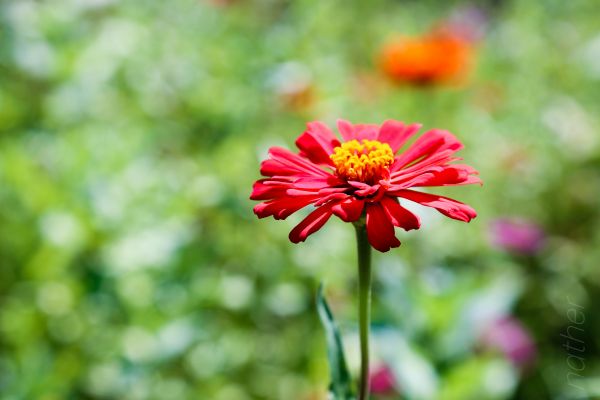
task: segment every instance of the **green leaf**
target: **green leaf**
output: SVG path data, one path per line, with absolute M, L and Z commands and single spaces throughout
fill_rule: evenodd
M 321 322 L 325 330 L 331 383 L 329 389 L 334 400 L 350 400 L 355 398 L 353 394 L 351 377 L 348 371 L 339 330 L 334 320 L 333 315 L 323 295 L 323 284 L 320 284 L 317 294 L 317 308 Z

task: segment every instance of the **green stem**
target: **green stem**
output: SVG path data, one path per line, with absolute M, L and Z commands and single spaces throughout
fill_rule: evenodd
M 361 360 L 359 400 L 367 400 L 369 397 L 369 338 L 370 313 L 371 289 L 371 247 L 368 241 L 365 224 L 355 225 L 357 242 L 358 255 L 359 289 L 359 324 L 360 346 Z

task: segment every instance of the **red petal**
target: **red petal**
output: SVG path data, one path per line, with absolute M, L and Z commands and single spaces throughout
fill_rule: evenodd
M 362 139 L 374 140 L 377 138 L 379 131 L 379 126 L 374 124 L 358 124 L 354 125 L 347 121 L 340 119 L 337 121 L 338 129 L 344 140 L 347 141 L 355 139 L 359 141 L 364 140 Z
M 338 186 L 345 183 L 338 178 L 334 176 L 320 177 L 322 176 L 316 177 L 309 176 L 307 177 L 303 177 L 297 178 L 293 180 L 293 187 L 300 189 L 305 189 L 320 190 L 326 188 L 330 188 Z
M 383 208 L 379 203 L 370 203 L 367 207 L 367 216 L 366 220 L 368 240 L 374 248 L 382 252 L 386 252 L 391 248 L 400 246 L 400 241 L 395 237 L 394 228 L 392 223 Z
M 353 222 L 357 220 L 361 217 L 364 207 L 364 200 L 353 198 L 355 197 L 349 197 L 349 198 L 332 206 L 332 210 L 334 214 L 346 222 Z
M 335 187 L 342 182 L 337 177 L 331 176 L 329 177 L 305 177 L 301 178 L 277 177 L 262 179 L 255 182 L 253 186 L 253 190 L 250 197 L 251 200 L 266 200 L 275 199 L 288 196 L 292 197 L 317 195 L 324 196 L 334 193 L 339 193 L 348 190 L 344 187 Z
M 358 196 L 365 197 L 369 196 L 375 193 L 380 190 L 381 186 L 380 184 L 375 184 L 377 185 L 369 186 L 368 188 L 355 191 L 354 194 Z
M 321 196 L 315 195 L 313 196 L 291 197 L 283 197 L 258 204 L 253 209 L 255 214 L 260 218 L 264 218 L 272 215 L 276 219 L 284 219 L 300 209 L 316 201 Z
M 354 134 L 354 129 L 353 125 L 349 122 L 345 120 L 341 119 L 338 119 L 337 124 L 338 129 L 344 141 L 349 141 L 353 139 L 355 139 Z
M 438 153 L 448 150 L 448 156 L 461 149 L 463 146 L 451 133 L 441 130 L 435 129 L 425 133 L 403 153 L 398 156 L 390 169 L 393 172 L 415 163 L 422 161 L 430 156 L 434 156 Z
M 348 195 L 344 193 L 333 193 L 324 196 L 320 198 L 316 203 L 315 201 L 315 206 L 321 206 L 326 204 L 336 202 L 347 199 Z
M 482 184 L 482 182 L 477 176 L 471 176 L 479 173 L 473 168 L 464 164 L 445 164 L 447 157 L 444 156 L 443 165 L 436 165 L 435 157 L 430 157 L 427 162 L 422 161 L 406 169 L 403 169 L 394 173 L 390 181 L 392 185 L 388 190 L 395 191 L 412 187 L 443 186 L 448 186 L 472 184 L 477 183 Z M 449 152 L 447 150 L 438 154 L 442 155 Z
M 355 138 L 360 141 L 364 139 L 373 140 L 377 138 L 379 131 L 379 126 L 374 124 L 356 124 L 354 126 Z
M 476 211 L 471 207 L 465 204 L 455 200 L 442 196 L 420 192 L 409 190 L 403 190 L 392 193 L 389 193 L 418 203 L 422 205 L 434 208 L 444 215 L 457 220 L 468 222 L 477 216 Z
M 297 243 L 305 241 L 308 236 L 317 231 L 326 223 L 331 216 L 331 207 L 324 206 L 316 209 L 312 212 L 303 220 L 290 232 L 289 237 L 290 241 Z
M 406 142 L 413 135 L 421 128 L 421 124 L 413 124 L 406 127 L 403 122 L 392 120 L 386 120 L 379 130 L 377 140 L 381 142 L 388 143 L 395 154 Z
M 439 171 L 434 171 L 428 179 L 424 179 L 423 182 L 412 186 L 449 186 L 482 183 L 481 179 L 474 175 L 478 174 L 478 172 L 470 166 L 462 164 L 447 165 Z
M 406 166 L 390 174 L 390 180 L 395 183 L 414 178 L 414 177 L 427 172 L 439 171 L 450 162 L 458 160 L 458 158 L 452 157 L 454 151 L 446 149 L 447 150 L 432 152 L 413 163 L 409 166 Z M 395 163 L 392 168 L 396 165 Z
M 307 123 L 308 128 L 296 141 L 297 147 L 301 150 L 300 154 L 315 163 L 320 164 L 333 165 L 330 156 L 333 152 L 334 148 L 340 145 L 340 141 L 338 139 L 325 124 L 318 121 Z
M 407 189 L 414 187 L 422 186 L 421 184 L 433 178 L 433 172 L 424 172 L 426 173 L 421 173 L 413 176 L 409 179 L 398 182 L 397 181 L 388 186 L 387 191 L 390 192 L 395 192 L 400 190 Z
M 286 176 L 294 175 L 305 176 L 313 176 L 317 177 L 322 176 L 327 176 L 331 175 L 310 161 L 286 149 L 278 147 L 273 147 L 269 149 L 269 155 L 271 159 L 263 161 L 261 165 L 261 174 L 265 176 L 273 176 L 277 175 Z
M 261 179 L 254 183 L 252 192 L 250 198 L 252 200 L 266 200 L 275 198 L 283 196 L 290 186 L 289 183 L 280 182 L 276 181 L 272 181 L 268 179 Z
M 394 226 L 400 227 L 407 231 L 420 228 L 420 221 L 418 217 L 411 212 L 400 205 L 397 199 L 386 196 L 381 199 L 381 204 L 386 212 L 391 221 Z

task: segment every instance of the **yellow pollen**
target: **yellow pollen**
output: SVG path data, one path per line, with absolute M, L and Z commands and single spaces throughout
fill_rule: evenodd
M 385 175 L 385 173 L 394 160 L 394 156 L 391 148 L 387 143 L 383 143 L 376 140 L 368 140 L 364 139 L 360 142 L 357 140 L 351 140 L 344 143 L 334 149 L 334 153 L 330 157 L 336 168 L 336 172 L 338 176 L 344 179 L 369 183 L 375 183 Z

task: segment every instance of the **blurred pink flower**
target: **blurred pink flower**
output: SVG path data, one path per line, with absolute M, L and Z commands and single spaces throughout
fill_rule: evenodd
M 535 361 L 537 353 L 536 347 L 530 334 L 520 321 L 513 317 L 509 316 L 505 316 L 496 320 L 487 328 L 482 336 L 481 341 L 484 348 L 498 350 L 510 361 L 517 367 L 521 369 L 525 369 L 531 366 Z
M 534 254 L 541 250 L 545 242 L 545 233 L 539 226 L 529 220 L 513 218 L 512 219 L 502 218 L 492 222 L 489 228 L 490 240 L 493 245 L 498 248 L 506 251 L 523 254 Z
M 394 392 L 395 386 L 395 379 L 392 371 L 387 365 L 383 364 L 383 365 L 378 366 L 371 371 L 369 377 L 371 392 L 374 394 L 388 394 Z

